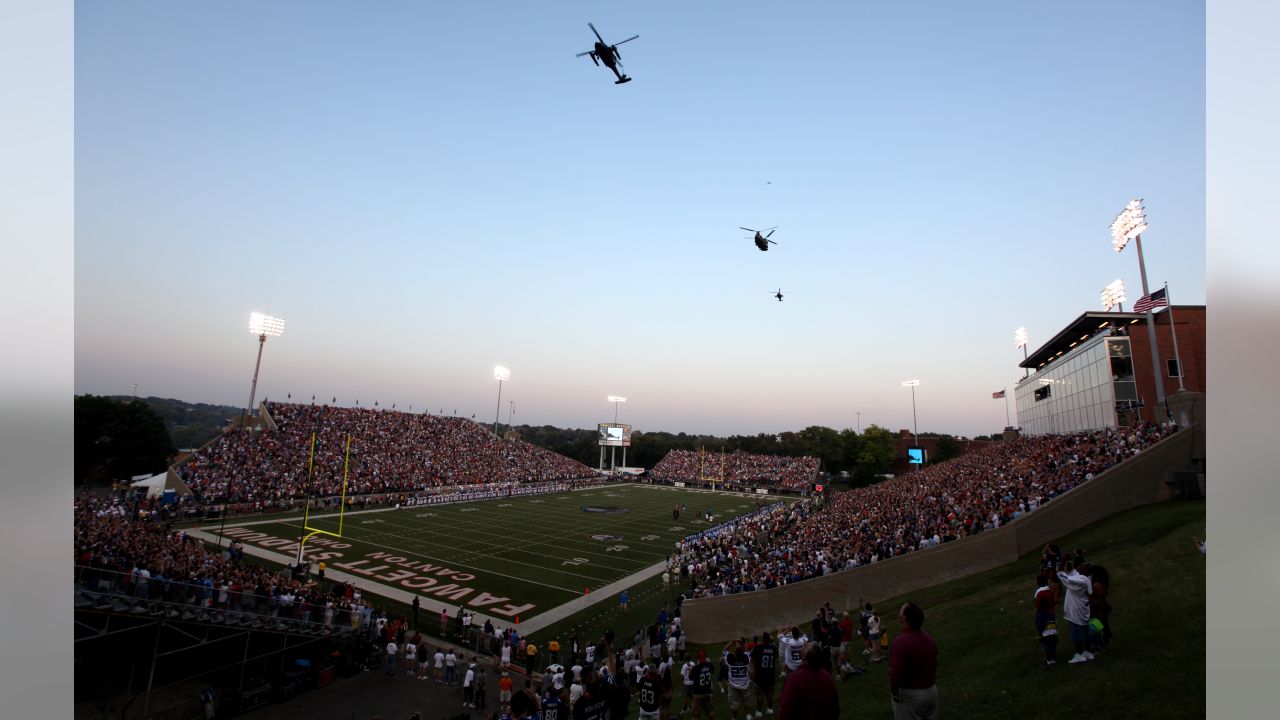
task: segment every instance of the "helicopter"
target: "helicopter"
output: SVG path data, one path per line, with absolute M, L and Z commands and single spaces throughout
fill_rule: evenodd
M 589 56 L 598 67 L 601 62 L 617 76 L 616 84 L 623 84 L 632 80 L 621 72 L 620 57 L 617 46 L 638 38 L 638 34 L 612 45 L 607 45 L 592 23 L 587 23 L 597 38 L 593 50 L 577 54 L 576 57 Z
M 758 249 L 762 251 L 768 251 L 768 243 L 779 244 L 771 240 L 769 238 L 777 228 L 777 226 L 763 230 L 756 230 L 749 228 L 738 226 L 742 229 L 755 233 L 754 238 L 754 242 Z M 767 232 L 767 234 L 761 234 Z
M 783 291 L 779 288 L 776 293 L 772 293 L 780 303 L 783 301 Z

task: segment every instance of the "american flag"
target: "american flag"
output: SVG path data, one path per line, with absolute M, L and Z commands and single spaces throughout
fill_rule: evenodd
M 1165 287 L 1142 297 L 1134 304 L 1134 312 L 1141 313 L 1145 313 L 1157 307 L 1168 307 Z
M 992 399 L 1000 399 L 1006 397 L 1006 391 L 1002 389 L 1001 391 L 995 392 L 992 393 Z

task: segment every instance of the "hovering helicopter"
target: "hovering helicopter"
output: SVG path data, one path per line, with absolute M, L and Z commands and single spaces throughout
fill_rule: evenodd
M 783 302 L 783 293 L 780 288 L 773 294 L 779 302 Z
M 758 249 L 762 251 L 768 251 L 768 243 L 778 244 L 769 238 L 777 228 L 777 226 L 763 230 L 756 230 L 740 226 L 740 229 L 746 230 L 754 233 L 754 242 Z M 767 234 L 761 234 L 767 232 Z
M 616 46 L 638 38 L 638 34 L 612 45 L 607 45 L 592 23 L 587 23 L 597 38 L 593 50 L 577 54 L 576 57 L 589 56 L 598 67 L 601 62 L 617 76 L 616 84 L 629 83 L 631 79 L 621 72 L 620 55 Z

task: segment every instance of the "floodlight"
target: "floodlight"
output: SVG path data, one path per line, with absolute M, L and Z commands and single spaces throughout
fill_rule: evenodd
M 1117 279 L 1103 288 L 1101 295 L 1101 301 L 1105 312 L 1111 309 L 1127 300 L 1123 279 Z
M 607 401 L 616 403 L 621 402 L 626 402 L 628 398 L 619 396 L 611 396 L 613 395 L 607 397 Z
M 1126 207 L 1116 218 L 1110 227 L 1113 240 L 1113 247 L 1116 252 L 1121 252 L 1130 240 L 1136 237 L 1146 230 L 1145 209 L 1142 204 L 1142 198 L 1130 200 Z
M 1015 348 L 1024 347 L 1028 344 L 1028 330 L 1024 327 L 1019 327 L 1015 332 Z
M 256 312 L 252 312 L 249 321 L 249 329 L 251 333 L 261 336 L 278 336 L 282 335 L 285 321 L 281 318 L 271 316 Z
M 920 382 L 918 379 L 908 380 L 902 381 L 902 386 L 907 387 L 912 387 L 919 386 Z
M 510 381 L 511 377 L 511 371 L 507 368 L 500 365 L 494 366 L 494 378 L 500 381 Z

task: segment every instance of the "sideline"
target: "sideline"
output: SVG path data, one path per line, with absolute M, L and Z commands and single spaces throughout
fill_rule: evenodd
M 666 567 L 666 561 L 664 560 L 605 586 L 589 594 L 580 596 L 533 617 L 523 623 L 519 627 L 521 634 L 526 636 L 599 603 L 609 600 L 615 600 L 620 592 L 662 573 Z

